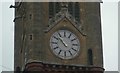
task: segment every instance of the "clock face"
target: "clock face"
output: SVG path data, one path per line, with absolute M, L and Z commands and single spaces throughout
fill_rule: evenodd
M 79 40 L 76 35 L 75 35 L 71 32 L 67 30 L 58 30 L 60 31 L 56 31 L 55 34 L 54 32 L 50 39 L 50 45 L 51 49 L 55 55 L 62 59 L 71 59 L 78 55 L 80 48 L 80 44 Z

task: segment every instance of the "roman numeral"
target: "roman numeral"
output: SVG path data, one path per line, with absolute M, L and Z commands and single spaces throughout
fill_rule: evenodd
M 57 44 L 57 42 L 50 42 L 53 44 Z
M 70 38 L 71 36 L 71 32 L 70 35 L 67 37 Z
M 74 46 L 78 46 L 78 44 L 71 44 Z
M 59 47 L 56 47 L 52 49 L 54 49 L 54 50 L 58 48 Z
M 60 54 L 62 50 L 60 50 L 58 54 L 59 55 Z
M 66 32 L 64 30 L 64 37 L 66 37 Z
M 72 41 L 76 40 L 76 38 L 75 38 L 70 41 Z
M 72 50 L 77 51 L 76 49 L 72 48 Z
M 53 36 L 56 40 L 59 40 L 57 37 Z
M 61 35 L 58 31 L 58 34 L 61 38 Z
M 71 51 L 69 51 L 70 55 L 72 55 Z
M 64 53 L 64 56 L 66 56 L 66 50 Z

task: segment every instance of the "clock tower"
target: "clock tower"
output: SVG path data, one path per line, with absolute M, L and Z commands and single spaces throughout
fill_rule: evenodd
M 42 71 L 47 73 L 48 72 L 61 72 L 65 73 L 65 71 L 73 72 L 86 73 L 103 73 L 104 70 L 103 65 L 102 41 L 101 24 L 100 3 L 100 1 L 98 2 L 20 2 L 20 1 L 15 3 L 15 6 L 10 5 L 10 8 L 15 8 L 15 20 L 14 18 L 15 26 L 15 35 L 14 60 L 14 64 L 15 70 L 20 71 L 26 72 L 29 71 L 38 71 L 38 72 Z

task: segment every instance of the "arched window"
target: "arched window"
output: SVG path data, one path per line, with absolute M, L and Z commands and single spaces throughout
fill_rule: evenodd
M 79 4 L 80 6 L 79 2 L 68 2 L 68 11 L 76 20 L 76 21 L 80 22 L 80 8 Z M 50 18 L 54 17 L 56 13 L 57 13 L 61 10 L 61 6 L 60 2 L 49 2 L 49 18 Z
M 58 2 L 49 2 L 49 18 L 51 18 L 55 16 L 55 14 L 59 12 L 60 10 L 60 3 Z
M 93 65 L 93 53 L 91 49 L 88 49 L 88 63 L 89 65 Z
M 68 11 L 79 23 L 80 21 L 80 7 L 78 2 L 69 2 L 68 5 Z

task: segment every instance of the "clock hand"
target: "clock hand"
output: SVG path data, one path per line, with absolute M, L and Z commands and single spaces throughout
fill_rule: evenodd
M 59 37 L 59 38 L 66 48 L 68 46 L 63 40 L 63 38 Z
M 63 42 L 66 48 L 68 46 L 64 41 Z

